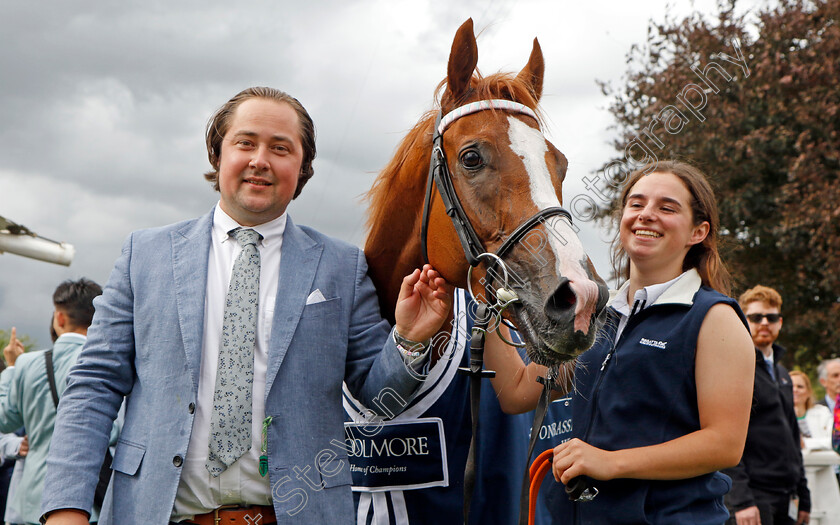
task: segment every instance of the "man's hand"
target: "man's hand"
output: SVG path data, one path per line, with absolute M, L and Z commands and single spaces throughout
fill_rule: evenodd
M 20 444 L 17 454 L 18 457 L 26 457 L 28 453 L 29 447 L 28 439 L 28 435 L 23 437 L 23 439 Z
M 49 514 L 46 521 L 46 525 L 89 525 L 89 521 L 87 513 L 77 509 L 60 509 Z
M 759 510 L 756 506 L 752 506 L 741 510 L 736 512 L 735 515 L 737 525 L 761 525 Z
M 809 524 L 810 520 L 810 513 L 808 512 L 802 511 L 798 511 L 797 525 L 805 525 Z
M 452 301 L 452 287 L 429 265 L 424 265 L 423 270 L 417 270 L 404 278 L 395 310 L 396 330 L 404 338 L 413 341 L 424 342 L 433 337 L 438 331 L 450 312 Z
M 3 353 L 7 366 L 11 367 L 15 365 L 16 358 L 23 354 L 25 350 L 24 346 L 16 337 L 16 328 L 12 326 L 11 333 L 11 337 L 8 345 L 4 348 Z

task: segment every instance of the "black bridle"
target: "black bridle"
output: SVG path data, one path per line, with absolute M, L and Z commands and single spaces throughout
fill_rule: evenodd
M 480 263 L 482 254 L 487 252 L 482 241 L 478 236 L 463 208 L 455 190 L 443 147 L 442 135 L 448 125 L 461 116 L 486 109 L 500 109 L 529 115 L 536 119 L 536 115 L 527 106 L 509 101 L 499 100 L 483 100 L 457 108 L 443 117 L 442 112 L 438 113 L 433 132 L 433 143 L 430 166 L 428 174 L 421 227 L 421 245 L 424 262 L 429 263 L 427 246 L 428 224 L 433 186 L 436 186 L 462 245 L 468 265 L 475 267 Z M 571 213 L 561 206 L 542 209 L 521 224 L 508 236 L 494 254 L 499 258 L 504 257 L 529 231 L 549 217 L 561 215 L 572 223 Z
M 471 332 L 470 355 L 470 366 L 458 370 L 470 376 L 470 402 L 472 425 L 472 435 L 464 478 L 464 523 L 468 524 L 470 506 L 477 470 L 476 456 L 481 385 L 481 379 L 494 376 L 495 372 L 483 369 L 483 353 L 487 327 L 491 317 L 490 310 L 494 310 L 498 313 L 511 302 L 519 301 L 514 292 L 509 289 L 506 276 L 502 288 L 497 291 L 492 289 L 493 276 L 489 269 L 498 264 L 504 269 L 503 257 L 536 226 L 553 216 L 563 216 L 572 224 L 571 213 L 561 206 L 549 207 L 539 211 L 521 224 L 508 236 L 494 253 L 488 253 L 482 241 L 478 236 L 463 208 L 455 190 L 443 147 L 442 135 L 448 125 L 461 116 L 482 110 L 496 109 L 524 114 L 538 119 L 530 108 L 521 104 L 504 100 L 482 100 L 457 108 L 444 116 L 439 112 L 433 129 L 433 142 L 430 165 L 426 188 L 421 227 L 421 245 L 424 262 L 429 263 L 427 247 L 428 224 L 433 187 L 436 186 L 462 245 L 466 259 L 472 269 L 480 263 L 482 259 L 490 258 L 493 262 L 486 265 L 488 269 L 485 285 L 488 302 L 491 293 L 496 294 L 496 305 L 479 301 L 472 292 L 469 272 L 468 282 L 470 293 L 477 304 L 476 321 Z M 536 431 L 540 428 L 550 397 L 550 392 L 554 379 L 550 372 L 548 379 L 543 381 L 544 387 L 536 413 L 528 455 L 528 464 L 536 441 Z M 524 519 L 520 513 L 520 521 L 527 520 L 527 488 L 523 488 L 523 504 L 525 508 Z M 499 297 L 502 291 L 511 299 L 503 301 Z M 526 470 L 525 481 L 529 478 Z

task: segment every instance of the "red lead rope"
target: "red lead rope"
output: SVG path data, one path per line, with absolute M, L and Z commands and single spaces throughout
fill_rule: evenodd
M 553 449 L 548 449 L 540 454 L 531 465 L 529 471 L 530 484 L 529 497 L 529 512 L 528 525 L 534 525 L 537 496 L 543 480 L 546 475 L 551 469 L 553 456 Z

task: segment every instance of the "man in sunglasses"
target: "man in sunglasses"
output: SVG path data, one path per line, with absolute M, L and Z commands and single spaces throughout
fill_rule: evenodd
M 780 362 L 785 350 L 776 343 L 782 324 L 781 308 L 782 300 L 778 292 L 771 288 L 759 285 L 741 295 L 739 303 L 746 315 L 756 350 L 756 364 L 752 410 L 744 452 L 739 465 L 724 471 L 733 481 L 732 489 L 725 499 L 731 515 L 730 524 L 749 525 L 808 524 L 810 510 L 810 494 L 805 476 L 800 447 L 799 429 L 794 411 L 792 383 L 788 372 Z

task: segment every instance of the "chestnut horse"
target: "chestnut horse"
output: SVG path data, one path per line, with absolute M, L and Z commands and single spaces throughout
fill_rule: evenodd
M 449 59 L 447 77 L 438 87 L 439 109 L 425 115 L 404 138 L 391 161 L 380 174 L 369 194 L 369 233 L 364 250 L 383 314 L 393 313 L 402 277 L 423 264 L 426 251 L 429 262 L 453 285 L 478 289 L 489 281 L 501 283 L 509 273 L 508 286 L 518 297 L 503 313 L 524 338 L 530 359 L 554 367 L 586 350 L 593 343 L 607 298 L 606 286 L 593 267 L 572 227 L 570 215 L 562 207 L 562 184 L 567 166 L 566 158 L 541 132 L 537 109 L 543 86 L 544 60 L 536 38 L 528 64 L 516 75 L 500 73 L 484 77 L 476 71 L 477 47 L 471 18 L 456 33 Z M 469 241 L 461 240 L 439 191 L 431 191 L 428 216 L 424 218 L 424 197 L 436 137 L 435 153 L 449 171 L 454 195 L 474 233 L 474 252 L 501 252 L 501 261 L 489 277 L 486 264 L 491 257 L 479 257 L 486 267 L 469 275 L 470 262 L 477 263 L 476 253 L 464 253 Z M 420 242 L 424 219 L 427 223 L 427 248 Z

